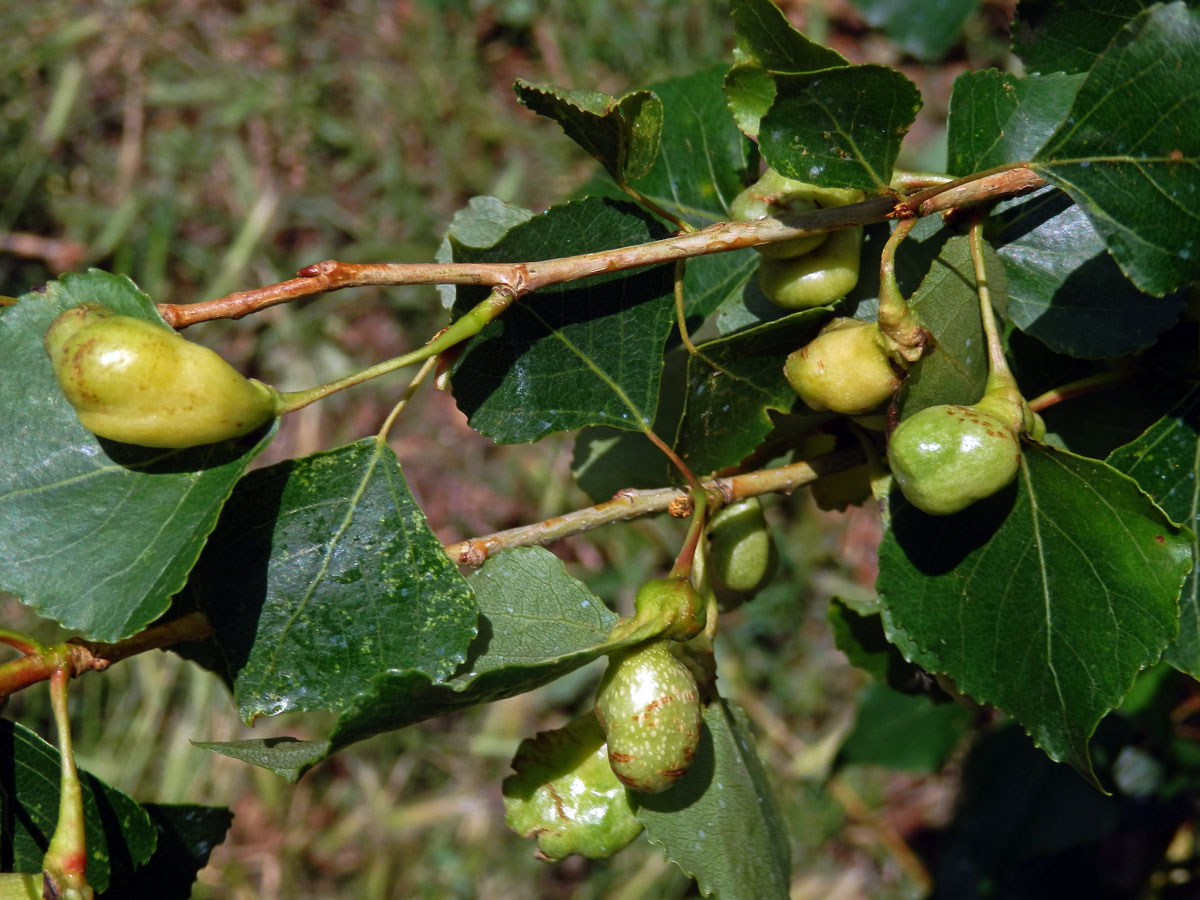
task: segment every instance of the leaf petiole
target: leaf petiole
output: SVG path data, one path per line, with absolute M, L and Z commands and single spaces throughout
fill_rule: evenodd
M 516 297 L 512 294 L 496 289 L 483 301 L 439 333 L 418 349 L 325 384 L 304 390 L 279 393 L 275 412 L 277 416 L 292 412 L 335 393 L 397 370 L 429 359 L 474 336 L 509 306 Z

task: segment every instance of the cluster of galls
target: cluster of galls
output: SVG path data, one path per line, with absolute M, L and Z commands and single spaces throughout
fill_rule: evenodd
M 1011 483 L 1020 465 L 1020 433 L 1037 430 L 1036 420 L 1018 403 L 990 393 L 973 406 L 945 405 L 924 409 L 900 423 L 888 440 L 887 460 L 897 484 L 910 503 L 929 514 L 955 513 Z M 814 410 L 861 416 L 878 409 L 894 397 L 912 359 L 882 333 L 878 323 L 848 318 L 833 318 L 810 343 L 788 355 L 783 372 L 802 403 Z M 768 298 L 785 309 L 808 308 L 835 302 L 852 289 L 857 281 L 861 228 L 852 228 L 760 246 L 759 285 Z M 740 194 L 731 205 L 731 215 L 738 220 L 755 220 L 857 202 L 863 196 L 857 191 L 829 189 L 786 178 L 769 168 L 758 181 Z
M 633 841 L 643 828 L 636 815 L 640 796 L 661 793 L 673 788 L 688 772 L 700 742 L 703 713 L 702 691 L 687 657 L 686 643 L 704 627 L 707 591 L 713 590 L 722 607 L 743 603 L 767 583 L 775 571 L 776 553 L 757 497 L 726 506 L 712 521 L 709 533 L 711 549 L 696 552 L 697 568 L 690 577 L 671 576 L 646 582 L 637 592 L 635 620 L 665 622 L 665 629 L 657 637 L 610 654 L 609 665 L 597 689 L 592 711 L 564 727 L 522 742 L 512 763 L 516 773 L 503 782 L 507 825 L 519 833 L 537 840 L 539 857 L 555 861 L 573 853 L 592 858 L 607 858 Z

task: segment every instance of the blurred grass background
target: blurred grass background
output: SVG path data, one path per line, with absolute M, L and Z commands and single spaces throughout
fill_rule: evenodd
M 554 125 L 521 109 L 510 90 L 515 76 L 619 93 L 728 58 L 732 40 L 725 4 L 679 0 L 399 0 L 99 2 L 44 0 L 0 7 L 0 136 L 0 294 L 18 295 L 63 272 L 93 265 L 128 275 L 159 302 L 191 302 L 288 278 L 303 265 L 330 257 L 359 262 L 429 260 L 450 216 L 473 195 L 489 193 L 537 210 L 569 194 L 594 168 Z M 322 765 L 293 788 L 267 772 L 196 750 L 188 742 L 277 734 L 320 737 L 328 723 L 312 717 L 240 726 L 221 684 L 170 654 L 156 652 L 79 681 L 73 696 L 80 763 L 140 800 L 226 804 L 237 813 L 232 832 L 196 885 L 198 898 L 683 898 L 693 887 L 643 839 L 612 861 L 544 865 L 504 826 L 499 786 L 519 740 L 558 725 L 590 703 L 595 667 L 538 692 L 372 740 Z M 869 595 L 877 524 L 873 513 L 821 514 L 805 494 L 774 502 L 769 512 L 783 544 L 784 574 L 761 599 L 730 617 L 721 668 L 724 691 L 749 706 L 796 840 L 794 898 L 916 897 L 921 889 L 889 835 L 946 814 L 949 781 L 859 770 L 843 775 L 840 801 L 824 788 L 837 738 L 849 727 L 861 678 L 833 648 L 825 615 L 830 596 Z M 570 441 L 548 441 L 536 448 L 496 448 L 467 429 L 447 396 L 426 390 L 394 434 L 394 445 L 439 537 L 453 540 L 544 517 L 585 502 L 569 484 Z M 240 323 L 206 323 L 188 335 L 217 347 L 244 371 L 288 389 L 315 384 L 418 345 L 440 324 L 431 287 L 349 290 L 276 308 Z M 843 1 L 785 4 L 792 20 L 856 58 L 903 65 L 926 93 L 926 112 L 914 134 L 913 166 L 939 167 L 945 102 L 954 73 L 999 52 L 995 30 L 983 25 L 949 65 L 918 66 L 869 35 Z M 660 572 L 681 538 L 674 522 L 640 522 L 567 549 L 575 572 L 620 606 L 634 586 Z M 326 448 L 376 430 L 398 388 L 391 384 L 338 396 L 290 418 L 263 463 Z M 43 688 L 14 696 L 7 713 L 51 738 Z M 8 626 L 52 638 L 56 633 L 10 600 L 3 607 Z

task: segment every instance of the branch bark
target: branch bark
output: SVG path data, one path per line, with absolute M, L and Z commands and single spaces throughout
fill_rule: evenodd
M 516 298 L 548 286 L 606 272 L 621 271 L 715 253 L 731 251 L 828 231 L 876 223 L 892 218 L 923 216 L 1025 193 L 1046 183 L 1029 168 L 1017 167 L 941 185 L 907 198 L 885 195 L 853 204 L 776 219 L 716 224 L 702 230 L 639 245 L 536 262 L 492 263 L 468 263 L 358 264 L 327 260 L 304 267 L 295 279 L 194 304 L 159 304 L 159 311 L 171 326 L 180 329 L 199 322 L 219 318 L 235 319 L 296 298 L 355 286 L 417 284 L 459 284 L 492 286 Z
M 692 509 L 689 491 L 681 488 L 660 488 L 649 490 L 622 490 L 608 501 L 543 521 L 447 545 L 443 549 L 454 562 L 463 566 L 478 567 L 497 551 L 524 546 L 543 546 L 611 523 L 664 512 L 678 518 L 690 516 Z M 721 496 L 724 505 L 746 497 L 775 492 L 786 493 L 823 477 L 866 461 L 861 446 L 833 452 L 813 460 L 711 480 L 703 483 L 704 490 Z

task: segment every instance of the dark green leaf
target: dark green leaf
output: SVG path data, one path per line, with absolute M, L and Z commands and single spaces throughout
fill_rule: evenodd
M 583 429 L 575 439 L 572 472 L 578 486 L 597 504 L 612 498 L 618 491 L 629 489 L 651 489 L 669 484 L 672 468 L 665 455 L 642 434 L 600 426 Z
M 663 108 L 664 132 L 656 163 L 647 175 L 634 181 L 634 186 L 641 193 L 694 226 L 701 227 L 727 219 L 728 205 L 749 180 L 757 176 L 758 156 L 753 144 L 742 134 L 728 113 L 722 90 L 723 69 L 719 67 L 652 85 L 651 89 L 660 100 Z M 688 293 L 688 315 L 706 313 L 692 286 Z M 730 254 L 689 260 L 689 269 L 698 268 Z
M 326 758 L 332 751 L 332 742 L 328 740 L 306 741 L 284 736 L 267 738 L 222 742 L 193 741 L 195 746 L 272 771 L 290 783 L 296 783 L 306 771 Z
M 600 424 L 636 431 L 650 426 L 656 409 L 665 343 L 674 323 L 673 265 L 601 275 L 545 289 L 518 301 L 469 343 L 453 369 L 454 395 L 474 428 L 502 443 L 534 442 L 551 433 Z M 659 228 L 630 206 L 597 198 L 558 206 L 517 228 L 493 248 L 456 254 L 458 261 L 530 261 L 642 243 L 663 236 Z M 469 301 L 461 290 L 458 307 Z
M 1035 157 L 1035 169 L 1049 181 L 1065 190 L 1082 206 L 1123 271 L 1143 291 L 1158 296 L 1180 289 L 1200 277 L 1200 131 L 1195 104 L 1200 91 L 1200 10 L 1190 10 L 1179 2 L 1146 11 L 1121 30 L 1098 59 L 1077 95 L 1068 118 Z
M 0 463 L 0 587 L 20 595 L 28 606 L 93 640 L 114 641 L 139 631 L 166 611 L 171 597 L 180 589 L 233 486 L 251 459 L 267 445 L 272 432 L 186 450 L 151 449 L 99 439 L 82 427 L 59 387 L 41 340 L 47 327 L 60 312 L 85 302 L 98 302 L 119 313 L 161 322 L 151 301 L 125 278 L 91 271 L 67 276 L 23 298 L 0 318 L 0 412 L 7 437 Z
M 900 693 L 880 683 L 871 683 L 861 692 L 855 725 L 838 754 L 843 764 L 876 765 L 903 770 L 929 773 L 937 771 L 966 734 L 972 719 L 971 713 L 957 703 L 935 703 L 929 697 Z
M 714 320 L 718 333 L 724 335 L 732 334 L 782 317 L 789 313 L 768 299 L 759 286 L 757 275 L 762 257 L 754 249 L 719 255 L 729 260 L 730 268 L 724 297 L 716 310 Z
M 759 159 L 755 145 L 744 136 L 730 117 L 722 91 L 723 67 L 716 67 L 654 84 L 650 87 L 663 105 L 664 131 L 656 163 L 647 175 L 633 182 L 632 186 L 642 195 L 696 227 L 703 227 L 727 219 L 729 202 L 757 175 Z M 624 200 L 630 198 L 606 176 L 598 174 L 580 189 L 580 196 L 601 196 Z M 689 260 L 689 266 L 721 259 L 730 254 L 718 254 Z M 693 314 L 694 301 L 689 300 L 689 313 Z
M 514 87 L 518 98 L 526 107 L 559 123 L 567 135 L 602 164 L 620 184 L 643 177 L 649 172 L 657 157 L 663 122 L 663 109 L 658 97 L 648 91 L 632 92 L 618 99 L 596 91 L 566 89 L 550 85 L 537 85 L 518 79 Z
M 1191 567 L 1190 538 L 1169 522 L 1128 477 L 1099 462 L 1037 445 L 1026 445 L 1017 483 L 953 516 L 931 517 L 908 505 L 896 490 L 891 496 L 892 512 L 880 553 L 879 591 L 889 637 L 910 660 L 933 672 L 948 673 L 960 691 L 980 702 L 996 705 L 1018 720 L 1052 759 L 1069 762 L 1087 776 L 1092 777 L 1087 743 L 1101 717 L 1120 703 L 1139 670 L 1156 662 L 1177 631 L 1179 587 Z
M 598 658 L 613 647 L 607 644 L 608 634 L 617 621 L 616 615 L 582 583 L 569 575 L 558 558 L 541 548 L 518 548 L 489 559 L 470 579 L 481 609 L 480 633 L 467 664 L 444 685 L 435 685 L 408 672 L 389 673 L 375 679 L 371 691 L 342 713 L 332 737 L 337 747 L 381 731 L 399 728 L 437 715 L 529 691 L 550 682 Z
M 768 301 L 758 288 L 756 278 L 761 256 L 752 249 L 703 256 L 689 261 L 685 278 L 684 287 L 689 326 L 693 316 L 707 317 L 717 311 L 717 328 L 720 333 L 726 334 L 760 321 L 776 318 L 786 312 Z
M 21 725 L 0 719 L 0 816 L 5 824 L 0 840 L 0 850 L 6 871 L 37 873 L 42 871 L 43 857 L 57 822 L 59 807 L 60 763 L 58 750 Z M 87 880 L 97 892 L 105 892 L 110 882 L 130 872 L 151 857 L 156 845 L 155 829 L 146 811 L 126 795 L 81 772 L 88 857 L 86 871 Z
M 368 437 L 353 444 L 253 472 L 240 483 L 189 582 L 188 592 L 207 612 L 234 679 L 238 711 L 247 721 L 289 710 L 340 709 L 362 692 L 375 674 L 390 669 L 417 670 L 437 681 L 453 673 L 476 634 L 476 610 L 470 589 L 437 540 L 408 489 L 394 454 L 385 443 Z
M 770 166 L 788 177 L 825 186 L 855 188 L 870 192 L 886 191 L 900 145 L 922 104 L 918 90 L 902 73 L 884 66 L 865 65 L 834 68 L 806 74 L 776 76 L 777 94 L 774 103 L 763 118 L 759 135 L 759 147 Z
M 979 0 L 938 0 L 916 4 L 902 0 L 855 0 L 855 4 L 872 27 L 882 29 L 890 39 L 908 53 L 922 60 L 939 59 L 956 43 L 966 23 L 979 5 Z
M 377 675 L 359 697 L 341 712 L 331 740 L 307 742 L 285 737 L 200 746 L 267 768 L 293 781 L 331 752 L 377 733 L 398 729 L 437 716 L 522 693 L 545 685 L 622 645 L 606 641 L 618 617 L 583 584 L 570 576 L 557 556 L 537 547 L 509 550 L 490 559 L 469 578 L 480 608 L 479 631 L 468 659 L 455 676 L 439 684 L 424 673 L 397 669 Z
M 812 41 L 793 27 L 779 8 L 769 0 L 735 0 L 731 12 L 736 37 L 735 64 L 726 75 L 724 88 L 730 110 L 739 128 L 750 137 L 758 137 L 761 120 L 773 103 L 776 93 L 773 73 L 792 73 L 807 72 L 847 65 L 846 59 L 836 52 Z
M 196 875 L 207 863 L 212 850 L 224 840 L 233 818 L 232 812 L 226 808 L 191 805 L 173 805 L 145 804 L 145 808 L 157 833 L 157 841 L 153 855 L 147 863 L 112 885 L 104 895 L 105 900 L 136 900 L 153 896 L 157 900 L 184 900 L 191 896 Z
M 1192 559 L 1200 563 L 1200 545 L 1196 536 L 1200 533 L 1200 390 L 1195 390 L 1166 416 L 1133 442 L 1115 450 L 1107 460 L 1110 465 L 1135 479 L 1172 520 L 1191 528 Z M 1178 640 L 1166 651 L 1165 660 L 1182 671 L 1200 679 L 1200 586 L 1194 566 L 1184 584 L 1180 600 L 1181 615 Z
M 678 474 L 666 456 L 643 433 L 598 426 L 583 429 L 576 438 L 572 467 L 572 473 L 579 487 L 597 503 L 610 499 L 619 491 L 629 488 L 640 489 L 659 488 L 670 483 Z M 658 409 L 653 426 L 655 433 L 669 440 L 677 432 L 685 403 L 687 352 L 681 345 L 666 354 Z
M 758 446 L 774 427 L 770 411 L 789 412 L 796 402 L 796 395 L 784 376 L 782 361 L 786 355 L 809 342 L 828 318 L 828 311 L 822 308 L 802 311 L 750 330 L 703 344 L 699 349 L 703 357 L 693 357 L 689 362 L 688 406 L 677 441 L 677 448 L 691 468 L 698 473 L 706 473 L 738 462 Z
M 963 176 L 1009 163 L 1031 159 L 1066 117 L 1084 79 L 1082 75 L 1055 75 L 1022 78 L 992 70 L 962 73 L 954 81 L 947 124 L 948 172 Z
M 1001 205 L 989 221 L 988 236 L 1004 264 L 1008 282 L 1008 319 L 1025 333 L 1035 337 L 1057 352 L 1079 358 L 1110 358 L 1142 350 L 1154 343 L 1162 332 L 1178 319 L 1185 303 L 1182 293 L 1159 299 L 1140 292 L 1120 271 L 1087 216 L 1067 195 L 1055 188 L 1046 188 L 1030 196 Z
M 982 397 L 987 377 L 987 356 L 980 315 L 979 301 L 968 239 L 963 236 L 954 236 L 945 243 L 928 274 L 910 302 L 918 318 L 934 337 L 935 347 L 911 368 L 901 396 L 901 417 L 905 418 L 926 407 L 943 404 L 974 404 Z M 985 249 L 985 261 L 993 307 L 1003 310 L 1006 290 L 1003 270 L 993 252 Z
M 694 226 L 703 227 L 727 219 L 729 203 L 759 173 L 756 147 L 741 133 L 729 115 L 721 89 L 723 69 L 718 67 L 651 85 L 651 90 L 662 100 L 665 126 L 657 163 L 648 175 L 632 184 L 641 194 Z M 694 328 L 735 291 L 740 291 L 747 276 L 747 269 L 757 265 L 758 255 L 749 250 L 707 255 L 688 260 L 684 286 L 685 308 L 689 326 Z M 581 189 L 583 195 L 629 199 L 607 178 L 599 174 Z
M 749 137 L 757 138 L 761 125 L 761 121 L 770 109 L 776 95 L 775 79 L 772 73 L 754 64 L 732 66 L 728 71 L 724 81 L 724 89 L 730 110 L 738 128 Z
M 1152 0 L 1020 0 L 1012 29 L 1014 52 L 1022 58 L 1026 71 L 1033 73 L 1062 72 L 1087 72 L 1118 31 L 1144 9 L 1152 5 Z
M 753 62 L 761 68 L 777 72 L 796 73 L 847 65 L 847 60 L 835 51 L 813 42 L 793 27 L 778 6 L 768 0 L 734 0 L 731 11 L 736 37 L 735 59 L 739 63 Z
M 663 847 L 667 857 L 697 881 L 701 894 L 724 900 L 787 900 L 791 873 L 790 849 L 786 826 L 765 773 L 753 747 L 753 739 L 743 713 L 720 698 L 705 710 L 700 744 L 690 768 L 676 786 L 659 795 L 638 795 L 637 818 L 644 824 L 650 841 Z

